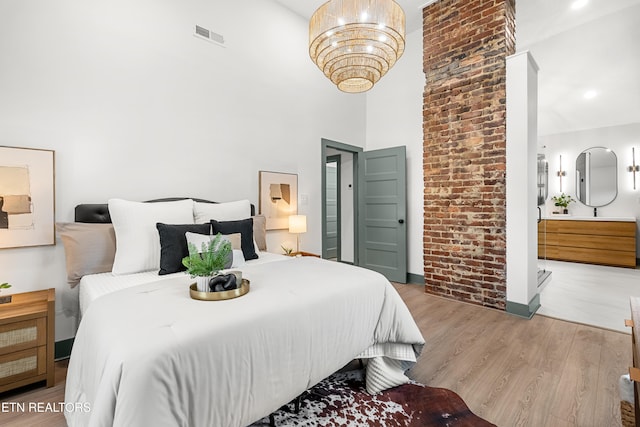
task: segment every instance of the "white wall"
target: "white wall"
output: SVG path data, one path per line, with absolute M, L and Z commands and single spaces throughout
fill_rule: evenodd
M 624 217 L 640 217 L 640 174 L 636 174 L 636 190 L 633 190 L 633 175 L 627 169 L 632 163 L 632 147 L 635 147 L 636 157 L 636 164 L 640 164 L 640 123 L 610 127 L 543 136 L 539 138 L 539 151 L 545 153 L 549 166 L 549 195 L 545 207 L 545 211 L 547 215 L 554 211 L 554 204 L 550 197 L 560 194 L 560 181 L 556 173 L 559 169 L 560 155 L 562 155 L 562 169 L 567 172 L 567 176 L 562 178 L 562 191 L 577 200 L 575 177 L 577 156 L 584 150 L 593 147 L 604 147 L 609 148 L 617 155 L 618 195 L 612 203 L 606 206 L 598 208 L 598 216 Z M 580 201 L 569 205 L 570 214 L 576 216 L 593 216 L 593 208 L 583 205 Z M 638 239 L 637 256 L 640 252 L 640 239 Z M 640 235 L 640 227 L 636 233 Z
M 190 196 L 225 201 L 247 198 L 258 204 L 258 170 L 298 173 L 299 194 L 308 195 L 308 204 L 300 203 L 299 212 L 308 215 L 308 232 L 300 236 L 301 246 L 312 252 L 320 252 L 320 139 L 324 137 L 365 146 L 365 95 L 342 95 L 309 60 L 307 22 L 273 2 L 250 0 L 241 2 L 190 0 L 179 2 L 165 0 L 115 1 L 25 0 L 0 2 L 0 145 L 53 149 L 56 153 L 56 221 L 73 221 L 73 207 L 80 203 L 102 203 L 113 197 L 140 200 L 171 196 Z M 64 252 L 60 241 L 56 246 L 0 250 L 0 280 L 13 283 L 12 293 L 55 287 L 57 292 L 56 340 L 74 336 L 78 295 L 65 284 Z M 193 37 L 195 23 L 225 36 L 226 49 Z M 281 241 L 291 237 L 284 231 L 269 234 L 269 245 L 277 250 Z
M 506 105 L 507 109 L 506 122 L 506 280 L 507 311 L 516 312 L 521 315 L 531 315 L 538 309 L 537 294 L 537 192 L 536 179 L 537 167 L 536 146 L 537 140 L 538 82 L 537 78 L 538 66 L 528 50 L 506 57 Z M 528 307 L 529 312 L 523 313 L 518 307 Z M 513 309 L 509 303 L 517 304 Z
M 422 71 L 423 63 L 422 28 L 407 35 L 406 49 L 403 55 L 393 68 L 367 93 L 366 150 L 370 150 L 405 145 L 407 153 L 407 209 L 408 241 L 408 273 L 424 276 L 423 247 L 423 227 L 424 223 L 423 212 L 424 195 L 423 160 L 423 95 L 425 83 L 425 77 Z

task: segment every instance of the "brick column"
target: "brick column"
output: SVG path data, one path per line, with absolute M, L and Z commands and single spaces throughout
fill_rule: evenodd
M 440 0 L 424 9 L 423 16 L 425 88 L 423 110 L 424 152 L 424 266 L 426 292 L 504 310 L 506 302 L 505 172 L 506 160 L 506 57 L 515 52 L 515 0 Z

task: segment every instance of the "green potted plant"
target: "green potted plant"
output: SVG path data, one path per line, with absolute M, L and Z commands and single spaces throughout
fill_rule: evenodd
M 201 292 L 209 292 L 209 283 L 212 278 L 217 275 L 220 270 L 224 269 L 232 250 L 231 243 L 225 239 L 219 233 L 207 243 L 203 243 L 200 252 L 194 244 L 188 243 L 188 249 L 189 255 L 182 260 L 182 264 L 186 267 L 186 271 L 191 277 L 196 279 L 197 289 Z
M 12 299 L 11 295 L 8 296 L 0 297 L 0 304 L 5 303 L 9 303 L 13 300 Z M 0 291 L 3 289 L 8 289 L 12 287 L 13 286 L 6 282 L 1 284 L 0 285 Z
M 575 202 L 575 200 L 570 196 L 563 193 L 562 192 L 560 196 L 553 196 L 552 199 L 554 202 L 555 206 L 558 206 L 563 208 L 563 212 L 564 214 L 568 214 L 568 205 L 573 202 Z

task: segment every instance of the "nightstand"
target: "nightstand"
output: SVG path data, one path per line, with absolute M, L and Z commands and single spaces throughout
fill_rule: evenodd
M 54 372 L 55 299 L 55 289 L 52 289 L 13 294 L 11 303 L 0 304 L 0 392 L 2 392 L 40 381 L 46 381 L 46 387 L 52 387 L 55 381 Z
M 316 257 L 320 258 L 320 255 L 308 252 L 302 251 L 298 251 L 300 252 L 292 252 L 289 256 L 295 257 L 297 256 L 301 256 L 305 257 L 307 256 Z

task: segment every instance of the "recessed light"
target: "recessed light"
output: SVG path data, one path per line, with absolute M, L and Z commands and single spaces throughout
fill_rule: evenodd
M 584 99 L 588 99 L 587 100 L 595 98 L 598 94 L 598 92 L 594 90 L 587 90 L 583 95 Z
M 575 0 L 571 5 L 571 9 L 576 10 L 580 9 L 582 8 L 588 4 L 588 0 Z

